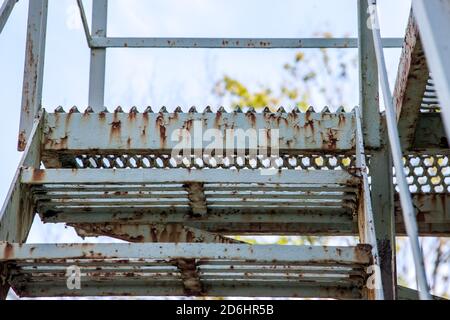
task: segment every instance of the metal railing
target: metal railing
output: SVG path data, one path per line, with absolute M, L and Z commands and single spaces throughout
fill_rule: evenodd
M 349 48 L 360 48 L 361 105 L 363 114 L 360 119 L 358 114 L 358 133 L 360 137 L 357 149 L 364 155 L 363 139 L 368 147 L 374 147 L 379 139 L 379 120 L 370 116 L 379 117 L 378 103 L 374 98 L 378 93 L 378 87 L 369 88 L 372 80 L 377 79 L 376 64 L 381 81 L 381 87 L 386 107 L 386 118 L 389 138 L 406 228 L 412 246 L 418 285 L 421 298 L 426 299 L 430 298 L 423 259 L 419 242 L 416 218 L 403 168 L 403 160 L 391 92 L 389 86 L 383 48 L 397 48 L 402 46 L 403 39 L 395 38 L 381 38 L 376 11 L 376 0 L 367 0 L 368 5 L 376 12 L 370 17 L 377 64 L 373 54 L 367 47 L 372 44 L 365 22 L 360 23 L 359 38 L 211 38 L 165 38 L 107 37 L 107 22 L 108 0 L 93 0 L 92 23 L 90 29 L 86 16 L 82 0 L 77 0 L 87 43 L 91 50 L 89 89 L 89 105 L 96 111 L 102 111 L 104 107 L 106 48 L 185 48 L 250 49 Z M 24 150 L 34 118 L 38 116 L 41 105 L 48 0 L 34 0 L 29 2 L 28 25 L 21 122 L 20 127 L 19 150 Z M 6 0 L 0 10 L 0 32 L 1 32 L 17 0 Z M 370 227 L 374 219 L 370 202 L 367 203 L 369 215 L 366 227 Z M 376 234 L 370 234 L 370 242 L 376 244 Z M 365 167 L 364 159 L 361 155 L 359 166 Z M 360 17 L 365 18 L 366 12 L 360 12 Z M 358 5 L 365 4 L 365 0 L 359 0 Z M 370 130 L 366 126 L 372 126 Z
M 18 0 L 5 0 L 0 8 L 0 35 L 2 31 L 14 7 L 14 6 Z

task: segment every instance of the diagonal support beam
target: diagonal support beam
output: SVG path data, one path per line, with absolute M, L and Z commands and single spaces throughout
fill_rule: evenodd
M 158 224 L 114 224 L 106 223 L 102 224 L 84 223 L 82 224 L 68 224 L 75 228 L 79 236 L 85 237 L 96 236 L 107 236 L 131 242 L 153 242 L 157 243 L 161 242 L 182 243 L 243 243 L 240 241 L 236 240 L 195 228 L 178 223 Z
M 31 190 L 28 186 L 21 184 L 20 179 L 21 171 L 24 166 L 38 168 L 40 164 L 40 153 L 42 126 L 42 114 L 34 123 L 33 128 L 30 133 L 31 137 L 20 162 L 12 183 L 0 212 L 0 241 L 5 241 L 21 243 L 25 242 L 32 224 L 35 212 L 34 203 Z M 9 287 L 4 281 L 8 276 L 8 271 L 5 265 L 0 264 L 0 300 L 6 298 Z
M 437 94 L 442 105 L 441 107 L 443 120 L 448 138 L 450 135 L 450 58 L 450 38 L 447 36 L 450 32 L 450 1 L 436 0 L 412 0 L 412 6 L 419 28 L 427 59 L 428 64 L 434 79 L 436 88 Z
M 412 11 L 411 11 L 400 61 L 397 78 L 394 90 L 394 103 L 397 113 L 398 124 L 401 144 L 406 149 L 410 149 L 413 145 L 420 114 L 421 103 L 426 87 L 429 76 L 429 71 L 425 55 L 420 37 L 419 30 Z
M 13 9 L 15 5 L 18 0 L 7 0 L 5 1 L 4 1 L 0 9 L 0 35 L 2 31 Z

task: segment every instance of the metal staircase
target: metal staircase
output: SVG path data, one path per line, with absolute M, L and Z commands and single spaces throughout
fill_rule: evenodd
M 82 236 L 105 235 L 132 242 L 129 244 L 92 244 L 42 245 L 5 243 L 2 248 L 6 256 L 9 283 L 20 296 L 129 295 L 203 295 L 312 297 L 333 298 L 365 298 L 370 294 L 365 284 L 370 276 L 366 270 L 376 260 L 376 244 L 372 227 L 360 235 L 369 244 L 355 247 L 269 246 L 244 244 L 227 236 L 246 234 L 328 234 L 344 232 L 351 233 L 358 228 L 358 218 L 367 220 L 360 223 L 365 226 L 371 226 L 370 198 L 365 170 L 360 120 L 356 113 L 305 112 L 238 112 L 196 113 L 137 112 L 136 108 L 127 113 L 117 110 L 113 113 L 77 112 L 75 107 L 68 112 L 42 113 L 35 123 L 28 149 L 24 156 L 27 162 L 33 145 L 40 147 L 35 163 L 45 166 L 21 165 L 15 184 L 29 196 L 29 208 L 35 208 L 44 222 L 64 222 L 74 227 Z M 224 159 L 193 156 L 177 162 L 169 152 L 176 145 L 169 138 L 181 128 L 188 128 L 192 131 L 214 129 L 225 132 L 225 128 L 254 129 L 267 133 L 280 131 L 280 154 L 273 162 L 268 158 L 233 155 Z M 81 290 L 69 290 L 66 285 L 66 268 L 71 265 L 79 266 L 83 274 Z M 14 203 L 5 208 L 4 216 L 14 216 Z M 302 155 L 302 153 L 326 150 L 330 155 Z M 281 165 L 272 168 L 277 159 Z
M 420 147 L 432 142 L 434 135 L 417 135 L 406 148 L 392 156 L 398 162 L 404 152 L 412 181 L 397 175 L 395 183 L 403 191 L 396 193 L 387 143 L 393 143 L 391 128 L 388 124 L 389 138 L 385 138 L 384 123 L 392 114 L 379 112 L 378 102 L 376 50 L 380 45 L 395 46 L 397 39 L 378 39 L 366 26 L 368 3 L 359 0 L 360 38 L 356 39 L 275 39 L 262 45 L 260 39 L 227 39 L 220 47 L 241 48 L 251 43 L 253 48 L 360 47 L 361 91 L 361 109 L 316 112 L 312 107 L 306 112 L 264 109 L 258 112 L 252 109 L 229 112 L 222 108 L 214 112 L 208 107 L 200 112 L 193 108 L 188 112 L 132 108 L 128 113 L 119 107 L 110 113 L 103 105 L 105 58 L 106 47 L 162 47 L 217 47 L 218 39 L 107 38 L 106 34 L 107 0 L 93 1 L 92 32 L 88 27 L 82 2 L 78 1 L 91 53 L 89 107 L 81 112 L 75 107 L 67 111 L 61 108 L 49 113 L 41 106 L 42 70 L 45 42 L 47 0 L 30 1 L 27 46 L 35 49 L 27 50 L 19 147 L 24 153 L 0 216 L 0 297 L 5 297 L 10 286 L 20 297 L 81 296 L 190 296 L 307 297 L 349 299 L 397 299 L 395 267 L 395 234 L 408 234 L 412 240 L 417 239 L 414 229 L 422 235 L 441 235 L 450 233 L 450 221 L 446 204 L 440 207 L 427 196 L 448 198 L 447 176 L 443 142 L 425 150 Z M 75 228 L 80 236 L 108 236 L 129 242 L 104 244 L 25 244 L 35 212 L 46 223 L 62 222 Z M 236 239 L 235 235 L 359 235 L 360 245 L 346 247 L 314 246 L 252 245 Z M 420 178 L 414 168 L 419 167 L 428 172 L 430 158 L 442 166 L 421 185 L 431 189 L 414 189 Z M 78 269 L 82 287 L 73 289 L 67 283 L 71 266 Z M 205 132 L 214 134 L 216 145 L 212 146 L 202 140 Z M 407 201 L 418 210 L 402 217 Z M 172 153 L 181 143 L 187 152 L 177 156 Z M 11 11 L 14 1 L 7 1 L 7 15 Z M 429 99 L 430 88 L 426 87 L 423 100 Z M 428 289 L 421 286 L 421 294 L 425 298 Z M 193 145 L 184 146 L 186 136 Z M 400 129 L 404 117 L 399 113 Z

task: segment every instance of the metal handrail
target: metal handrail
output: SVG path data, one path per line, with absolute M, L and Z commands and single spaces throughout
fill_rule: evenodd
M 82 0 L 77 0 L 77 2 L 87 43 L 90 48 L 187 48 L 230 49 L 295 49 L 328 48 L 336 48 L 345 49 L 358 48 L 358 38 L 344 38 L 241 38 L 179 37 L 113 37 L 99 36 L 92 33 L 89 28 Z M 403 38 L 383 38 L 382 43 L 385 48 L 401 48 L 403 42 Z
M 0 9 L 0 35 L 2 31 L 13 9 L 15 5 L 18 0 L 5 0 Z
M 368 0 L 368 4 L 370 8 L 371 15 L 369 20 L 373 35 L 373 39 L 378 67 L 380 80 L 380 84 L 385 104 L 388 136 L 394 165 L 402 210 L 403 217 L 406 229 L 410 242 L 412 250 L 416 274 L 416 278 L 420 299 L 425 300 L 431 299 L 428 286 L 422 252 L 420 245 L 416 217 L 408 184 L 404 172 L 403 157 L 397 125 L 397 119 L 394 107 L 392 94 L 390 89 L 386 65 L 381 39 L 378 17 L 377 0 Z

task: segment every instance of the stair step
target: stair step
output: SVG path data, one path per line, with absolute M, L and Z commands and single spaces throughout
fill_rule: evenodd
M 30 184 L 37 210 L 45 222 L 86 223 L 112 223 L 116 222 L 141 223 L 183 223 L 210 224 L 192 226 L 209 229 L 224 230 L 228 227 L 233 227 L 228 231 L 241 233 L 289 232 L 282 224 L 296 223 L 302 225 L 305 232 L 309 226 L 313 232 L 319 224 L 326 225 L 332 230 L 347 225 L 342 232 L 353 230 L 354 216 L 359 196 L 360 179 L 344 170 L 281 170 L 269 175 L 259 170 L 191 169 L 178 168 L 164 169 L 51 169 L 39 170 L 26 168 L 22 170 L 21 183 Z
M 324 153 L 351 152 L 355 146 L 355 119 L 354 112 L 346 113 L 312 112 L 300 113 L 296 112 L 286 113 L 228 113 L 224 112 L 210 113 L 134 113 L 113 112 L 89 113 L 68 112 L 70 113 L 45 113 L 43 121 L 42 158 L 46 167 L 73 167 L 76 158 L 82 155 L 114 155 L 123 154 L 132 155 L 171 154 L 174 149 L 180 147 L 179 137 L 181 128 L 189 133 L 189 140 L 196 149 L 210 146 L 210 136 L 213 131 L 215 137 L 223 137 L 223 147 L 228 151 L 237 147 L 242 149 L 255 148 L 262 145 L 274 148 L 272 138 L 276 141 L 280 154 L 298 154 L 305 151 Z M 248 139 L 237 139 L 246 135 Z M 232 139 L 235 142 L 230 146 Z
M 260 296 L 338 298 L 357 299 L 366 297 L 365 283 L 367 278 L 366 269 L 372 262 L 370 245 L 361 245 L 350 247 L 295 246 L 231 244 L 182 244 L 166 243 L 154 244 L 150 243 L 90 244 L 12 244 L 2 242 L 0 246 L 0 263 L 6 263 L 10 274 L 8 282 L 20 297 L 83 296 L 111 296 L 122 295 L 145 296 L 232 296 L 255 297 Z M 67 282 L 68 277 L 67 268 L 76 266 L 81 273 L 79 289 L 68 289 Z

